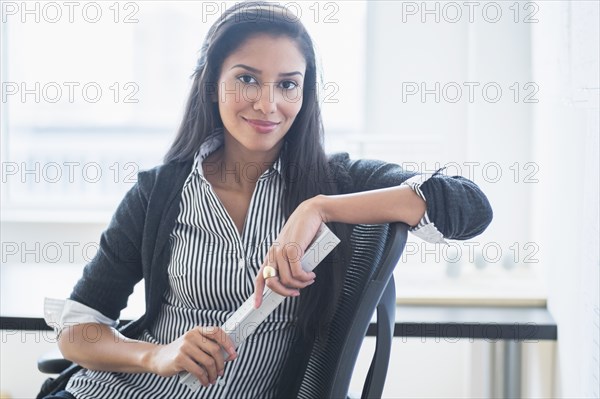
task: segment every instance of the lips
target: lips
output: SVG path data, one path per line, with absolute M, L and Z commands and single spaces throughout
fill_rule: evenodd
M 279 122 L 274 122 L 262 120 L 252 119 L 243 118 L 243 119 L 252 124 L 259 126 L 266 127 L 270 127 L 275 126 L 279 124 Z

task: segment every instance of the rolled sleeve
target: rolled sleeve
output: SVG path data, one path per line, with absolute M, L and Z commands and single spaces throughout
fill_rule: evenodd
M 490 204 L 486 196 L 475 183 L 461 176 L 447 176 L 437 173 L 421 184 L 420 189 L 427 199 L 427 213 L 438 229 L 447 239 L 466 240 L 483 233 L 493 219 L 493 212 Z
M 435 243 L 448 244 L 443 235 L 436 227 L 434 223 L 430 221 L 427 211 L 425 209 L 425 213 L 417 225 L 409 229 L 411 233 L 429 243 Z M 410 187 L 421 199 L 427 203 L 427 199 L 420 188 L 422 184 L 432 176 L 431 174 L 420 174 L 412 177 L 400 184 Z
M 46 298 L 44 302 L 44 318 L 47 324 L 55 330 L 58 334 L 67 326 L 85 323 L 98 323 L 107 325 L 114 327 L 118 327 L 118 320 L 114 320 L 104 315 L 100 312 L 88 306 L 76 301 L 69 299 L 63 300 L 50 298 Z

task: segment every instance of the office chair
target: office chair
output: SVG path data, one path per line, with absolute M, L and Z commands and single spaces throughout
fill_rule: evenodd
M 291 388 L 293 397 L 302 398 L 347 398 L 351 378 L 360 349 L 375 310 L 377 308 L 376 347 L 364 385 L 361 398 L 381 397 L 387 373 L 394 329 L 396 301 L 394 282 L 392 273 L 399 260 L 406 243 L 408 227 L 405 223 L 392 223 L 375 225 L 355 225 L 351 237 L 352 255 L 341 294 L 328 331 L 325 336 L 317 338 L 309 351 L 298 342 L 290 351 L 300 356 L 290 356 L 282 372 L 298 376 L 295 385 Z M 45 373 L 59 373 L 68 367 L 76 367 L 67 360 L 50 356 L 38 359 L 38 369 Z
M 347 398 L 351 378 L 360 349 L 375 309 L 377 309 L 376 340 L 376 347 L 362 391 L 361 398 L 381 398 L 387 373 L 395 322 L 396 298 L 392 273 L 399 260 L 406 243 L 408 227 L 405 223 L 394 223 L 375 225 L 355 225 L 351 237 L 353 252 L 343 289 L 328 331 L 325 336 L 317 338 L 311 349 L 307 350 L 300 341 L 292 349 L 292 353 L 282 372 L 299 376 L 294 387 L 290 388 L 286 393 L 289 397 L 306 398 Z

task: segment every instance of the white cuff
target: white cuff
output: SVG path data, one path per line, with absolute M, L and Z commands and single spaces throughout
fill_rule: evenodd
M 44 318 L 48 326 L 52 327 L 58 335 L 65 326 L 73 325 L 83 323 L 96 323 L 105 324 L 115 328 L 119 321 L 110 319 L 98 311 L 90 307 L 76 301 L 69 299 L 64 300 L 49 298 L 45 298 L 44 303 Z
M 435 227 L 434 223 L 430 222 L 426 209 L 425 213 L 417 225 L 409 230 L 418 237 L 430 243 L 438 243 L 449 244 L 444 239 L 443 234 Z M 420 197 L 427 203 L 426 199 L 420 187 L 423 183 L 433 176 L 433 174 L 418 174 L 401 183 L 401 185 L 407 185 Z
M 420 186 L 430 178 L 434 175 L 429 173 L 427 174 L 418 174 L 408 179 L 401 183 L 401 185 L 407 185 L 418 195 L 425 201 L 427 201 L 421 190 Z
M 432 243 L 439 243 L 448 245 L 448 243 L 444 238 L 442 234 L 435 226 L 433 222 L 428 223 L 422 226 L 417 226 L 409 230 L 415 235 L 420 238 L 427 242 Z

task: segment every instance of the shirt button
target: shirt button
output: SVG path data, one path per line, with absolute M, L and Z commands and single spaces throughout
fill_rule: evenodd
M 225 385 L 226 384 L 224 380 L 223 379 L 219 379 L 221 380 L 217 381 L 217 385 L 221 386 L 221 387 Z
M 240 258 L 238 261 L 238 266 L 241 270 L 242 269 L 245 267 L 246 263 L 244 258 Z

